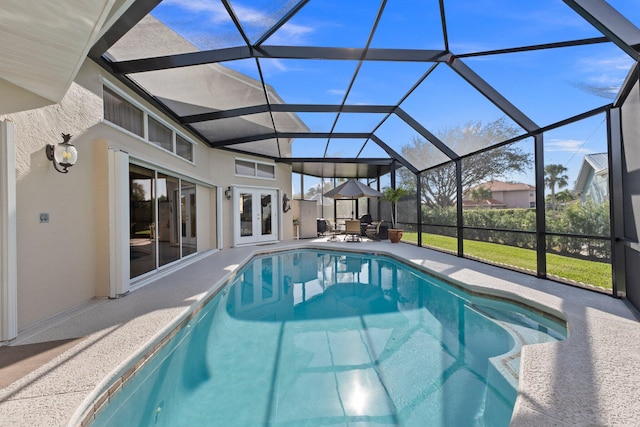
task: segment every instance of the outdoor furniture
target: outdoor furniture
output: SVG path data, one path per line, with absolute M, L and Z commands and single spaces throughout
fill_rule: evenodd
M 325 235 L 326 232 L 328 232 L 330 227 L 328 221 L 323 218 L 318 218 L 317 221 L 317 236 Z
M 367 227 L 369 225 L 372 223 L 372 216 L 369 214 L 363 214 L 360 218 L 360 224 L 361 236 L 365 236 Z
M 366 236 L 373 240 L 384 240 L 388 238 L 388 231 L 389 225 L 384 221 L 373 222 L 367 226 L 366 231 Z
M 345 223 L 346 228 L 345 232 L 346 236 L 345 237 L 345 241 L 361 241 L 360 235 L 361 233 L 360 220 L 346 220 Z
M 330 237 L 326 240 L 331 241 L 337 241 L 337 236 L 342 233 L 341 232 L 338 228 L 337 224 L 332 224 L 331 220 L 325 220 L 327 228 L 327 232 L 330 234 Z
M 378 240 L 378 233 L 381 222 L 379 221 L 375 221 L 377 222 L 373 222 L 366 227 L 365 233 L 368 238 L 374 240 Z

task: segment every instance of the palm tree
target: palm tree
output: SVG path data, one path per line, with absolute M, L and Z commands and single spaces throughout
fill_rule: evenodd
M 475 202 L 477 207 L 480 207 L 482 201 L 486 200 L 490 200 L 492 197 L 492 190 L 488 187 L 480 186 L 471 190 L 470 197 Z
M 568 181 L 569 177 L 565 173 L 568 169 L 560 164 L 550 164 L 544 167 L 545 176 L 544 181 L 545 185 L 551 190 L 551 204 L 553 209 L 557 209 L 556 202 L 556 197 L 555 190 L 557 185 L 558 189 L 568 186 Z
M 392 206 L 391 217 L 392 215 L 392 228 L 395 228 L 396 224 L 397 212 L 397 204 L 400 199 L 405 196 L 409 194 L 408 190 L 402 186 L 396 187 L 398 188 L 386 187 L 383 192 L 383 199 L 391 202 Z

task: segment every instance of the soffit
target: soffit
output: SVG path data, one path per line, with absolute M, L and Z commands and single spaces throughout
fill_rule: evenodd
M 72 0 L 47 1 L 35 0 L 3 0 L 0 16 L 0 78 L 53 102 L 60 101 L 68 89 L 93 44 L 96 40 L 104 22 L 114 6 L 115 0 L 98 0 L 94 1 Z
M 390 172 L 392 167 L 390 159 L 367 159 L 360 162 L 341 159 L 322 159 L 312 160 L 307 159 L 303 160 L 299 160 L 285 161 L 292 165 L 292 172 L 322 178 L 330 178 L 334 177 L 364 179 L 364 178 L 373 179 L 384 175 Z

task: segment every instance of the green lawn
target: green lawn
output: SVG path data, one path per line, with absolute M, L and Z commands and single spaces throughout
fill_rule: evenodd
M 547 273 L 562 278 L 608 289 L 612 289 L 611 267 L 609 263 L 590 261 L 552 254 L 547 254 Z M 464 247 L 465 255 L 482 259 L 494 263 L 506 265 L 535 272 L 537 268 L 536 251 L 492 243 L 482 242 L 471 240 L 464 240 Z M 430 246 L 448 251 L 457 252 L 457 238 L 433 234 L 423 233 L 422 238 L 423 245 Z M 417 243 L 417 233 L 404 231 L 402 241 Z

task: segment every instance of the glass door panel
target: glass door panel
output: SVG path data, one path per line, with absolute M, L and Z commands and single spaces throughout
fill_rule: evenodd
M 196 189 L 195 185 L 186 181 L 182 181 L 181 192 L 181 218 L 182 224 L 181 228 L 182 246 L 182 257 L 196 252 L 197 248 L 196 241 Z
M 178 194 L 179 184 L 178 178 L 173 177 L 158 173 L 157 185 L 158 203 L 158 214 L 157 233 L 159 260 L 159 266 L 165 265 L 180 258 L 180 250 L 177 229 L 178 231 L 178 214 L 176 194 Z
M 156 259 L 156 232 L 155 209 L 155 171 L 134 165 L 130 165 L 129 179 L 130 215 L 130 277 L 133 278 L 153 270 L 157 268 Z
M 272 217 L 272 198 L 271 194 L 261 194 L 261 205 L 262 209 L 261 222 L 261 236 L 269 235 L 273 234 Z
M 241 193 L 239 196 L 239 202 L 240 230 L 240 237 L 246 237 L 253 236 L 253 195 L 250 193 Z

